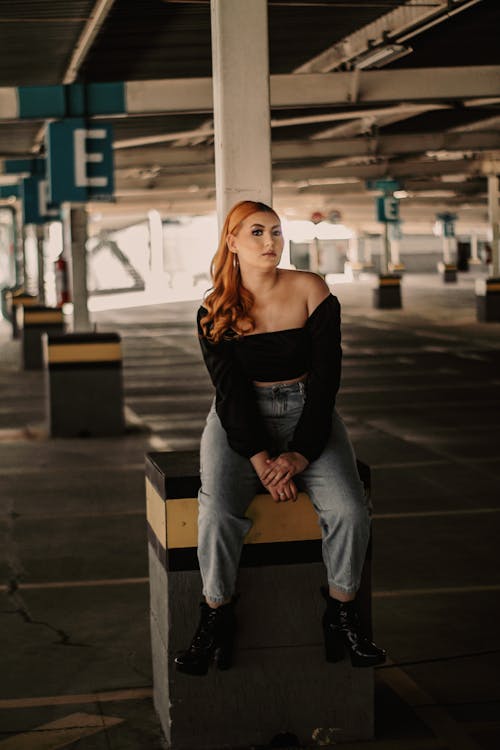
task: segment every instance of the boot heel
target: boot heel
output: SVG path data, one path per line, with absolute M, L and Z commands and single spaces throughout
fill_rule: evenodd
M 327 630 L 326 629 L 324 634 L 325 650 L 325 657 L 327 662 L 333 663 L 338 662 L 344 659 L 346 651 L 345 643 L 340 633 Z
M 232 667 L 233 662 L 232 645 L 227 645 L 216 648 L 214 655 L 214 659 L 215 665 L 219 670 L 223 671 L 227 670 Z

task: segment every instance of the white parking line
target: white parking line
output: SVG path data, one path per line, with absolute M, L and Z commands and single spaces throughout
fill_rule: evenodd
M 0 750 L 54 750 L 65 747 L 76 742 L 82 738 L 104 731 L 113 726 L 123 722 L 121 718 L 81 713 L 75 713 L 58 720 L 42 725 L 30 731 L 19 734 L 0 742 Z

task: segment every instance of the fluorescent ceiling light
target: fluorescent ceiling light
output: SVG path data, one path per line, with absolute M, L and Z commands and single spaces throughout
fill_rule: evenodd
M 389 63 L 406 55 L 414 51 L 411 47 L 396 43 L 374 48 L 359 56 L 354 62 L 355 69 L 363 69 L 371 67 L 377 68 Z

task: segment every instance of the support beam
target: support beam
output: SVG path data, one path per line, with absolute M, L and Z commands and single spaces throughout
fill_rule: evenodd
M 251 199 L 270 204 L 272 199 L 270 108 L 269 101 L 269 82 L 267 0 L 252 0 L 251 4 L 245 0 L 211 0 L 214 109 L 215 149 L 215 180 L 218 218 L 220 227 L 228 211 L 233 204 L 242 199 Z
M 331 71 L 343 64 L 351 62 L 355 65 L 357 57 L 373 49 L 408 40 L 429 28 L 447 20 L 452 16 L 481 0 L 455 0 L 453 11 L 448 0 L 436 0 L 430 4 L 417 0 L 407 0 L 385 14 L 348 35 L 294 70 L 295 73 L 314 73 Z
M 380 163 L 355 165 L 349 164 L 338 166 L 297 166 L 277 167 L 273 170 L 273 181 L 301 187 L 314 182 L 319 185 L 340 179 L 350 181 L 354 179 L 361 180 L 383 179 L 389 175 L 394 178 L 432 177 L 461 174 L 472 175 L 481 174 L 482 161 L 475 159 L 458 159 L 451 161 L 409 159 L 395 162 L 381 161 Z M 130 174 L 129 170 L 116 170 L 116 190 L 167 188 L 183 188 L 200 189 L 214 187 L 214 172 L 212 168 L 202 171 L 177 173 L 164 175 L 160 173 L 157 177 L 144 179 Z M 242 194 L 260 196 L 264 201 L 263 182 L 255 184 L 255 171 L 247 173 L 240 172 L 240 178 L 244 177 L 241 187 L 235 191 L 232 197 L 234 203 Z M 243 156 L 255 153 L 242 148 Z M 234 180 L 238 172 L 234 161 Z M 443 189 L 448 186 L 443 183 Z
M 94 83 L 86 85 L 84 98 L 79 88 L 69 92 L 67 86 L 0 87 L 0 120 L 58 118 L 86 114 L 90 117 L 115 114 L 184 113 L 210 113 L 213 107 L 212 82 L 211 78 L 188 78 L 126 82 Z M 393 102 L 449 102 L 500 97 L 500 66 L 472 66 L 383 70 L 362 70 L 359 74 L 359 85 L 356 104 L 384 105 Z M 352 104 L 352 72 L 304 74 L 279 74 L 270 76 L 270 100 L 272 109 L 318 107 Z M 256 14 L 260 0 L 245 5 L 245 14 Z M 254 49 L 247 49 L 253 64 L 246 67 L 253 70 L 258 59 Z M 240 30 L 247 30 L 247 17 Z M 235 11 L 240 0 L 234 0 Z M 248 78 L 248 83 L 253 85 L 253 79 Z M 245 53 L 240 52 L 241 60 Z
M 69 64 L 63 79 L 63 84 L 72 84 L 77 78 L 80 68 L 84 61 L 98 33 L 105 21 L 115 1 L 116 0 L 97 0 L 88 20 L 76 44 Z
M 273 164 L 297 160 L 304 161 L 310 159 L 324 160 L 342 157 L 385 156 L 395 156 L 430 151 L 459 151 L 500 150 L 500 131 L 494 130 L 485 132 L 470 132 L 430 133 L 372 136 L 364 138 L 357 138 L 314 140 L 295 140 L 275 141 L 271 147 Z M 181 148 L 164 148 L 157 146 L 150 146 L 139 149 L 115 149 L 114 162 L 116 169 L 149 169 L 158 167 L 163 168 L 212 167 L 214 159 L 214 150 L 212 146 L 204 146 Z M 4 169 L 0 160 L 0 175 Z

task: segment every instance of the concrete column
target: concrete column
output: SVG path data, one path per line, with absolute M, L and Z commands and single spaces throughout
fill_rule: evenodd
M 349 239 L 348 255 L 348 259 L 351 264 L 357 267 L 359 263 L 359 234 L 355 234 Z
M 241 200 L 250 199 L 271 204 L 272 197 L 271 138 L 270 119 L 267 0 L 211 0 L 212 45 L 216 192 L 219 227 L 232 205 Z
M 364 262 L 365 266 L 369 267 L 373 265 L 372 256 L 373 252 L 372 241 L 373 243 L 372 237 L 364 237 L 363 241 L 364 255 Z
M 70 292 L 73 305 L 73 331 L 82 332 L 92 330 L 88 312 L 87 267 L 86 245 L 87 237 L 87 212 L 84 204 L 75 204 L 65 203 L 63 207 L 64 256 L 68 264 Z
M 150 210 L 148 214 L 149 240 L 150 248 L 150 259 L 149 270 L 148 287 L 150 291 L 158 291 L 164 288 L 165 284 L 164 280 L 165 274 L 163 264 L 163 227 L 161 215 L 157 210 Z
M 499 223 L 500 219 L 499 204 L 499 194 L 498 175 L 488 175 L 488 206 L 489 220 L 491 228 L 492 240 L 491 244 L 492 252 L 491 275 L 496 278 L 500 275 L 500 249 L 499 245 L 500 239 L 500 228 Z
M 392 267 L 400 266 L 400 240 L 392 238 L 390 245 L 391 263 Z
M 14 221 L 15 233 L 15 251 L 16 273 L 16 285 L 26 287 L 26 261 L 24 243 L 24 227 L 21 208 L 18 203 L 15 210 L 15 217 Z
M 471 234 L 470 240 L 471 244 L 471 256 L 468 263 L 475 264 L 480 264 L 480 260 L 478 254 L 478 238 L 477 234 Z
M 389 224 L 386 220 L 384 223 L 383 248 L 383 253 L 381 257 L 381 273 L 386 275 L 389 271 L 389 266 L 391 255 L 391 244 L 389 236 Z
M 454 264 L 453 253 L 456 246 L 456 242 L 455 238 L 451 237 L 445 237 L 444 235 L 442 239 L 443 243 L 443 260 L 445 264 Z
M 39 225 L 36 225 L 37 257 L 38 259 L 38 298 L 41 305 L 46 305 L 45 284 L 45 225 Z

